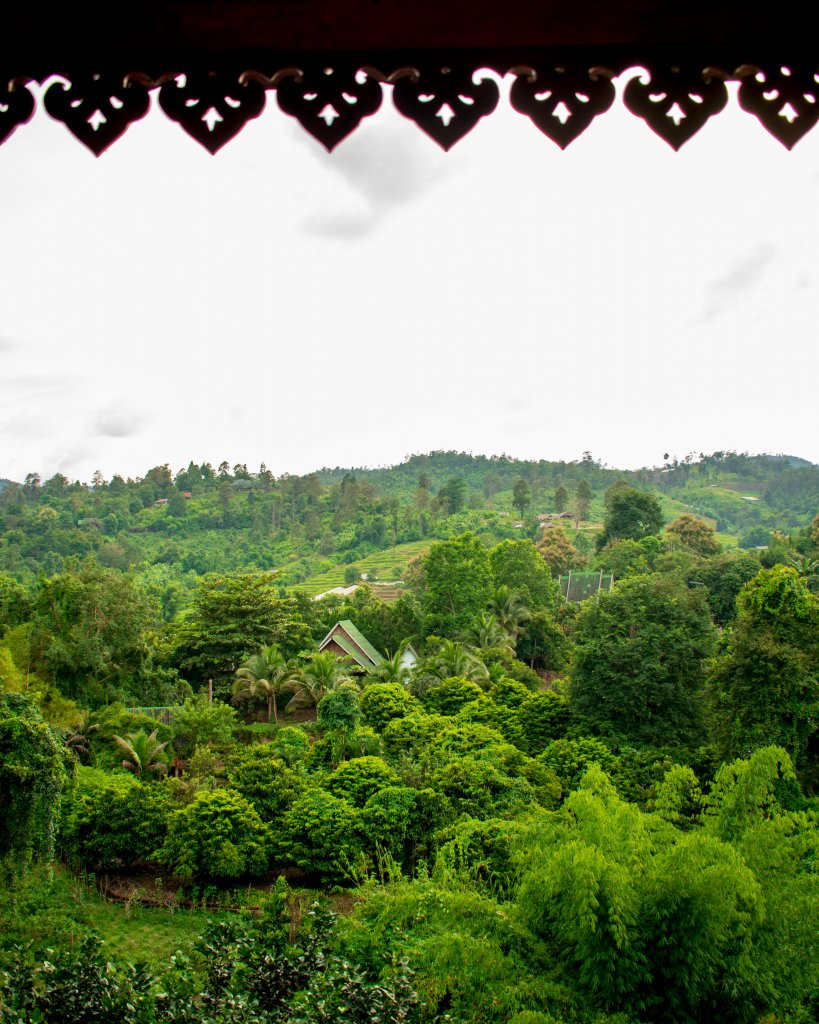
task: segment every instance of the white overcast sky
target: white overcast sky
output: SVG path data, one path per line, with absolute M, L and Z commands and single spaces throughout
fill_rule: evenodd
M 94 470 L 136 476 L 157 464 L 264 462 L 276 473 L 304 473 L 321 466 L 393 464 L 409 453 L 441 448 L 549 459 L 575 459 L 586 449 L 609 465 L 627 468 L 659 463 L 663 455 L 724 449 L 786 452 L 819 461 L 816 406 L 819 206 L 819 127 L 789 153 L 734 100 L 677 154 L 618 102 L 564 153 L 505 102 L 447 155 L 392 107 L 390 99 L 330 156 L 269 98 L 265 113 L 213 158 L 156 108 L 98 160 L 41 109 L 0 150 L 0 476 L 19 480 L 29 471 L 88 479 Z

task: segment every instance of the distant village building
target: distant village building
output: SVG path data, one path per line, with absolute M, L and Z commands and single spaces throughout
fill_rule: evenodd
M 364 636 L 350 620 L 341 620 L 333 626 L 319 646 L 319 652 L 329 651 L 341 658 L 352 661 L 363 670 L 367 671 L 383 663 L 385 658 Z
M 560 520 L 571 520 L 573 517 L 571 512 L 565 511 L 564 512 L 554 513 L 543 513 L 538 515 L 537 518 L 540 524 L 541 528 L 547 528 Z

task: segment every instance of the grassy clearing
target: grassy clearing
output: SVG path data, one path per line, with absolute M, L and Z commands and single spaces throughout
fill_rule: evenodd
M 111 903 L 102 898 L 93 886 L 73 876 L 64 868 L 56 866 L 51 873 L 44 868 L 35 869 L 13 895 L 0 892 L 0 911 L 1 945 L 31 942 L 36 953 L 49 948 L 73 948 L 89 930 L 96 932 L 115 954 L 133 962 L 144 961 L 154 965 L 162 964 L 178 949 L 189 950 L 205 927 L 210 914 L 193 910 L 176 910 Z
M 351 564 L 358 573 L 376 574 L 377 580 L 392 581 L 401 578 L 409 562 L 414 558 L 427 552 L 431 545 L 431 541 L 418 541 L 398 545 L 392 548 L 377 552 Z M 349 566 L 345 564 L 340 564 L 324 572 L 311 577 L 292 589 L 314 596 L 333 588 L 345 585 L 345 574 Z

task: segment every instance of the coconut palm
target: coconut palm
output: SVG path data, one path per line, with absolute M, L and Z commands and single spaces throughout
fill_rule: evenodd
M 463 640 L 471 647 L 480 649 L 485 648 L 496 648 L 504 650 L 510 654 L 514 654 L 514 645 L 512 637 L 500 624 L 495 616 L 490 612 L 483 612 L 475 619 L 463 635 Z
M 531 612 L 526 606 L 518 593 L 505 585 L 499 585 L 495 590 L 488 603 L 488 608 L 500 625 L 512 638 L 516 642 L 521 625 L 531 618 Z
M 235 703 L 244 700 L 265 700 L 267 705 L 267 723 L 273 718 L 278 725 L 277 697 L 296 688 L 299 671 L 295 661 L 286 659 L 276 644 L 262 646 L 258 652 L 252 655 L 236 670 L 232 699 Z
M 427 670 L 442 679 L 458 676 L 477 683 L 484 682 L 487 678 L 487 669 L 482 660 L 461 643 L 449 640 L 443 640 L 437 651 L 428 661 L 426 665 Z
M 408 645 L 407 643 L 402 643 L 393 655 L 388 654 L 383 661 L 367 671 L 367 676 L 380 682 L 389 683 L 396 683 L 403 686 L 407 685 L 411 672 L 410 668 L 404 663 L 404 654 Z
M 168 742 L 157 743 L 157 729 L 149 735 L 142 731 L 128 735 L 126 740 L 114 734 L 113 738 L 122 751 L 127 755 L 121 766 L 137 775 L 150 772 L 165 774 L 168 767 L 160 757 Z
M 65 744 L 78 758 L 83 763 L 90 754 L 90 743 L 91 735 L 99 730 L 99 725 L 95 720 L 94 712 L 83 711 L 71 732 L 65 737 Z
M 353 683 L 348 665 L 329 651 L 313 654 L 307 664 L 293 680 L 295 693 L 289 705 L 312 704 L 317 705 L 323 696 L 343 683 Z

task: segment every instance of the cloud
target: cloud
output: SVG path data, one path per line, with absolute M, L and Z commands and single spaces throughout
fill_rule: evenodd
M 14 340 L 6 337 L 0 337 L 0 354 L 13 351 L 18 347 L 18 343 Z
M 145 417 L 142 413 L 113 406 L 99 411 L 90 434 L 95 435 L 114 438 L 124 438 L 133 436 L 139 432 L 145 421 Z
M 699 319 L 702 323 L 711 321 L 728 308 L 734 305 L 759 284 L 776 255 L 776 248 L 769 242 L 763 242 L 734 261 L 725 274 L 712 280 L 706 284 L 703 308 Z
M 414 202 L 450 173 L 450 167 L 425 137 L 407 133 L 403 125 L 392 125 L 382 121 L 377 132 L 353 136 L 326 158 L 325 166 L 340 182 L 343 188 L 338 200 L 330 206 L 315 212 L 303 224 L 307 233 L 335 240 L 355 241 L 370 234 L 391 213 Z

